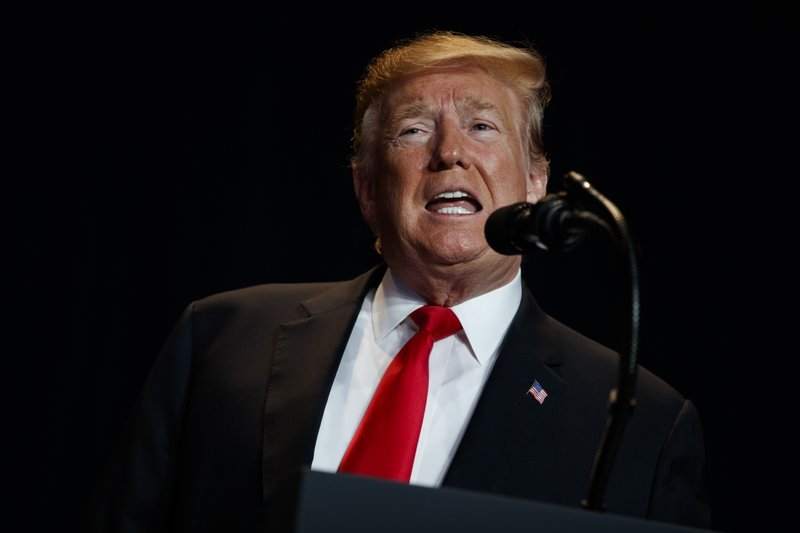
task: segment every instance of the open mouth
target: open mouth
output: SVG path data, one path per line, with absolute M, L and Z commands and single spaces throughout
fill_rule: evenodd
M 428 211 L 435 213 L 451 215 L 470 215 L 482 210 L 482 206 L 479 202 L 464 191 L 457 190 L 455 191 L 447 191 L 440 193 L 427 203 L 425 207 Z

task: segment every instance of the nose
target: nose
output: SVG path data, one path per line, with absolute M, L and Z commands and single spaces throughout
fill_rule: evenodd
M 466 135 L 458 125 L 448 122 L 443 122 L 438 129 L 435 139 L 435 144 L 430 161 L 430 169 L 436 171 L 445 170 L 460 166 L 467 169 L 472 165 L 469 159 L 469 152 Z

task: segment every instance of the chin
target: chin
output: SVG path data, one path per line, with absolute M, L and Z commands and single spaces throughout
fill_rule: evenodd
M 449 266 L 465 265 L 472 263 L 485 256 L 487 249 L 485 244 L 482 246 L 473 246 L 454 245 L 452 242 L 447 245 L 429 250 L 428 256 L 433 263 Z

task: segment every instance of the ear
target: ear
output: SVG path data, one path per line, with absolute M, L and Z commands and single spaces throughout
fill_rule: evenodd
M 373 232 L 377 235 L 376 216 L 376 209 L 375 186 L 373 174 L 365 172 L 363 166 L 353 166 L 352 171 L 353 183 L 355 192 L 362 215 Z
M 547 193 L 548 174 L 546 170 L 535 168 L 529 172 L 527 183 L 527 201 L 531 203 L 536 203 Z

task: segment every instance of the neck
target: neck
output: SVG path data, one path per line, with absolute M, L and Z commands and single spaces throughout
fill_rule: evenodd
M 497 269 L 488 274 L 485 270 L 476 271 L 466 270 L 460 265 L 451 265 L 433 269 L 427 268 L 425 272 L 400 270 L 392 269 L 392 274 L 420 295 L 428 304 L 447 307 L 451 307 L 501 287 L 513 281 L 519 269 L 519 262 L 504 269 Z

